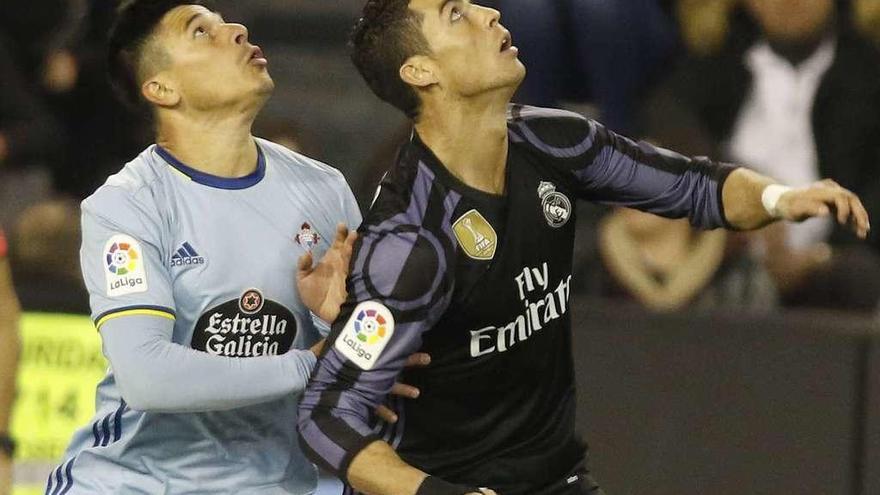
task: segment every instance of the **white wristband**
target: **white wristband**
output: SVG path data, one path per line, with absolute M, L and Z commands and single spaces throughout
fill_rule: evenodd
M 777 208 L 779 199 L 786 193 L 793 189 L 790 187 L 778 184 L 773 184 L 766 187 L 763 191 L 761 199 L 765 210 L 774 218 L 780 218 L 781 215 Z

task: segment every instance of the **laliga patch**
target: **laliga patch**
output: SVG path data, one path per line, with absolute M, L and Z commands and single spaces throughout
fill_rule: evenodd
M 105 267 L 105 273 L 108 297 L 115 297 L 130 294 L 146 292 L 148 288 L 143 256 L 143 252 L 139 244 L 135 239 L 128 235 L 118 234 L 109 239 L 104 247 L 103 263 Z
M 476 209 L 472 209 L 460 217 L 453 225 L 453 230 L 459 244 L 467 255 L 472 258 L 478 260 L 491 260 L 496 252 L 497 242 L 497 235 L 494 229 L 491 225 Z
M 339 352 L 363 370 L 372 370 L 385 348 L 394 332 L 394 320 L 390 311 L 382 304 L 372 301 L 367 301 L 358 305 L 344 328 L 335 342 L 334 346 Z

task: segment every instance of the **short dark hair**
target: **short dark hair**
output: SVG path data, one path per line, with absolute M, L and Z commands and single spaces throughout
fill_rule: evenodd
M 108 44 L 108 71 L 111 84 L 118 97 L 125 103 L 135 109 L 144 109 L 146 103 L 141 94 L 141 83 L 139 71 L 146 47 L 160 22 L 168 12 L 181 5 L 203 5 L 210 8 L 209 2 L 198 0 L 124 0 L 118 8 L 115 20 L 110 30 Z
M 430 47 L 422 32 L 422 15 L 409 9 L 410 0 L 368 0 L 363 10 L 362 18 L 358 21 L 352 32 L 350 43 L 352 61 L 373 92 L 381 99 L 400 109 L 409 117 L 414 119 L 418 116 L 421 104 L 419 96 L 414 88 L 402 80 L 399 73 L 400 68 L 407 59 L 415 55 L 430 54 Z

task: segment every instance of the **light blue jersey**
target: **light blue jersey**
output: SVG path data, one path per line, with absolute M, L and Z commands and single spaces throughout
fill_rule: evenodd
M 355 229 L 361 220 L 357 205 L 342 175 L 335 169 L 258 138 L 259 160 L 256 172 L 240 179 L 225 179 L 203 174 L 177 161 L 167 151 L 155 145 L 148 148 L 83 203 L 82 269 L 90 295 L 92 316 L 103 337 L 105 353 L 111 358 L 110 334 L 152 332 L 157 324 L 173 325 L 167 367 L 183 366 L 180 378 L 241 381 L 235 373 L 243 364 L 274 363 L 286 356 L 297 357 L 293 368 L 303 386 L 314 363 L 313 355 L 296 349 L 308 349 L 326 332 L 299 299 L 296 286 L 297 259 L 309 249 L 318 261 L 332 243 L 337 223 L 344 222 Z M 295 429 L 299 393 L 287 393 L 269 401 L 238 407 L 227 406 L 242 387 L 230 385 L 229 397 L 200 397 L 198 390 L 188 392 L 194 407 L 177 406 L 174 412 L 138 410 L 123 392 L 122 364 L 112 367 L 97 388 L 96 413 L 93 422 L 75 434 L 63 462 L 49 477 L 47 495 L 108 493 L 143 494 L 310 494 L 316 489 L 316 469 L 301 453 Z M 209 357 L 231 370 L 222 376 L 187 377 L 186 359 Z M 140 377 L 159 394 L 179 393 L 175 378 L 156 373 L 156 377 Z M 279 377 L 264 375 L 252 377 L 253 389 Z

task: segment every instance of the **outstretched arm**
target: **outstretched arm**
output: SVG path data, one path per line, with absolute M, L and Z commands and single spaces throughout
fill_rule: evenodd
M 866 210 L 857 196 L 828 179 L 804 188 L 792 189 L 775 184 L 773 180 L 749 170 L 710 160 L 704 157 L 691 158 L 644 142 L 636 142 L 609 130 L 599 123 L 568 112 L 513 106 L 514 140 L 525 143 L 572 173 L 580 197 L 609 205 L 629 207 L 669 218 L 689 218 L 693 226 L 705 229 L 726 227 L 743 230 L 757 229 L 777 220 L 800 221 L 813 217 L 835 214 L 839 223 L 850 226 L 863 239 L 870 228 Z

